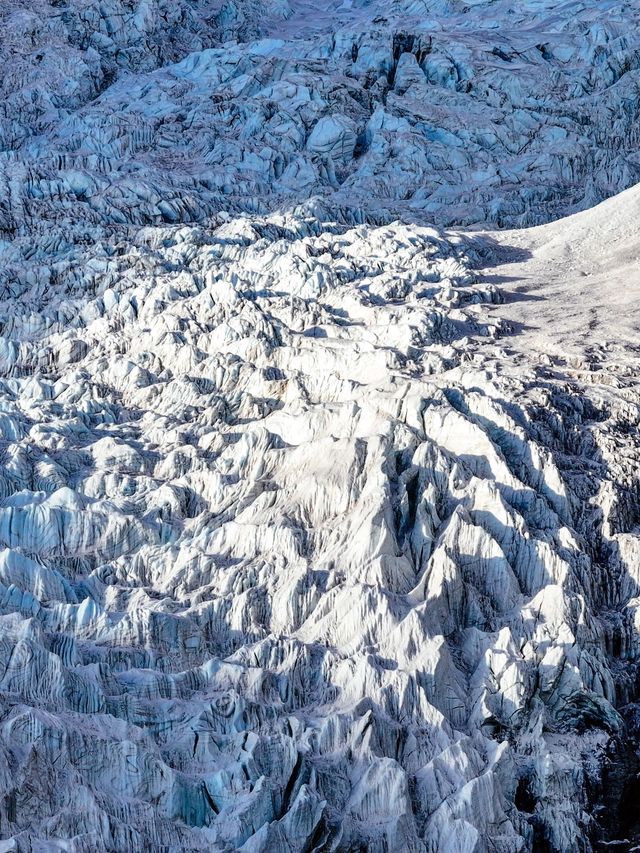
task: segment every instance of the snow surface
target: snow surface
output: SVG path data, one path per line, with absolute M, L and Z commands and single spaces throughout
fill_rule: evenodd
M 518 232 L 508 231 L 491 235 L 504 250 L 501 267 L 493 272 L 509 288 L 508 305 L 500 308 L 500 314 L 517 326 L 519 332 L 513 343 L 526 350 L 533 348 L 559 356 L 568 355 L 580 358 L 599 350 L 618 352 L 621 359 L 628 358 L 628 368 L 635 372 L 637 366 L 635 348 L 639 342 L 640 290 L 640 187 L 633 187 L 590 211 L 553 224 Z
M 640 248 L 637 187 L 579 212 L 637 180 L 638 9 L 630 2 L 478 2 L 237 2 L 41 2 L 1 3 L 0 304 L 0 851 L 351 851 L 443 853 L 586 850 L 633 835 L 627 818 L 607 819 L 632 791 L 640 590 L 636 293 Z M 491 230 L 542 222 L 572 212 L 569 218 L 526 230 Z

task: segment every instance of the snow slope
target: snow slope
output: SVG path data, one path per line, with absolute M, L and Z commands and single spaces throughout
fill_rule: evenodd
M 639 342 L 640 290 L 640 191 L 636 186 L 605 202 L 592 210 L 566 219 L 561 222 L 519 232 L 507 231 L 491 235 L 506 251 L 499 273 L 503 281 L 509 279 L 508 307 L 501 307 L 500 314 L 519 328 L 517 344 L 528 350 L 533 347 L 558 355 L 572 355 L 579 357 L 599 349 L 619 351 L 621 357 L 629 355 L 629 368 L 635 368 L 635 348 Z M 510 262 L 509 253 L 515 256 L 519 252 L 520 259 Z
M 637 12 L 633 3 L 488 2 L 345 3 L 341 4 L 74 3 L 4 6 L 0 190 L 0 850 L 26 851 L 443 851 L 580 851 L 640 837 L 627 803 L 634 801 L 639 598 L 637 333 L 634 328 L 638 190 L 632 189 L 567 219 L 527 230 L 464 230 L 470 223 L 527 224 L 586 206 L 635 181 Z

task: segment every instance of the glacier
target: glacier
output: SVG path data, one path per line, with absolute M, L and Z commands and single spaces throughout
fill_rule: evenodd
M 640 222 L 637 151 L 640 12 L 634 3 L 477 0 L 310 1 L 6 0 L 0 7 L 0 460 L 0 851 L 21 853 L 134 851 L 464 853 L 626 850 L 638 843 L 640 560 L 638 333 Z

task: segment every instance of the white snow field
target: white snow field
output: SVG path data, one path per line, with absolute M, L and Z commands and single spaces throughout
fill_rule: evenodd
M 634 1 L 330 0 L 0 0 L 0 853 L 178 853 L 587 853 L 639 845 L 640 623 L 640 275 L 640 9 Z
M 636 186 L 603 203 L 594 209 L 545 226 L 518 231 L 507 231 L 489 236 L 505 247 L 497 281 L 504 282 L 508 292 L 505 297 L 509 305 L 500 307 L 500 315 L 518 325 L 519 334 L 514 338 L 514 344 L 524 351 L 580 357 L 595 350 L 617 351 L 622 359 L 627 354 L 632 375 L 638 370 L 635 348 L 640 342 L 640 186 Z

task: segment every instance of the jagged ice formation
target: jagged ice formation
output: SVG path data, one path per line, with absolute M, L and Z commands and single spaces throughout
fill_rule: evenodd
M 636 180 L 637 10 L 629 3 L 500 2 L 356 3 L 316 10 L 302 3 L 3 3 L 0 218 L 0 851 L 417 851 L 421 853 L 583 851 L 636 830 L 601 813 L 632 794 L 639 594 L 637 355 L 630 340 L 578 341 L 567 359 L 518 325 L 515 281 L 534 270 L 544 295 L 541 260 L 561 268 L 565 241 L 586 226 L 615 244 L 610 224 L 637 216 L 637 191 L 546 231 L 488 234 L 441 230 L 452 223 L 530 224 L 587 206 Z M 556 315 L 569 310 L 574 280 L 543 297 Z M 632 280 L 635 262 L 626 253 L 616 268 L 619 282 Z

